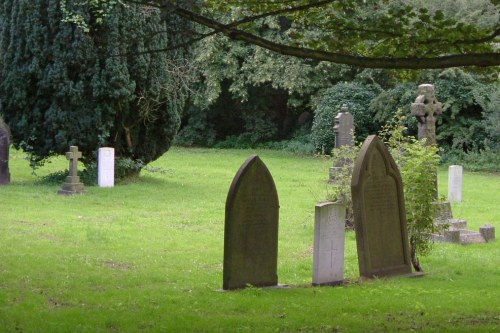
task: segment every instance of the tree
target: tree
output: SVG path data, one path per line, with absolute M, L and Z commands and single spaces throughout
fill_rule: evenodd
M 173 72 L 174 62 L 167 53 L 154 53 L 134 54 L 146 50 L 167 47 L 167 33 L 169 27 L 161 19 L 160 12 L 157 8 L 132 5 L 128 7 L 113 6 L 100 24 L 91 7 L 75 5 L 71 2 L 62 7 L 58 0 L 15 1 L 5 0 L 0 7 L 0 79 L 1 110 L 12 131 L 14 145 L 30 153 L 32 165 L 40 164 L 46 157 L 66 152 L 70 145 L 78 145 L 85 157 L 84 162 L 91 162 L 99 146 L 112 146 L 120 158 L 136 160 L 147 163 L 157 158 L 169 149 L 180 122 L 179 113 L 183 105 L 185 91 L 177 83 Z M 63 20 L 65 10 L 74 11 L 88 22 L 87 32 Z M 135 55 L 116 57 L 108 56 L 115 52 Z
M 409 0 L 367 0 L 363 1 L 345 0 L 308 1 L 304 0 L 288 1 L 181 1 L 165 0 L 149 1 L 123 0 L 124 3 L 145 3 L 210 29 L 198 30 L 193 42 L 220 32 L 232 39 L 254 44 L 281 54 L 370 68 L 404 68 L 408 69 L 443 68 L 462 66 L 500 66 L 500 55 L 498 48 L 500 29 L 498 1 L 485 2 L 481 1 L 477 4 L 487 6 L 487 13 L 491 14 L 487 21 L 471 19 L 464 21 L 456 17 L 456 12 L 446 12 L 451 2 L 447 1 L 436 3 L 430 6 L 425 2 L 414 3 Z M 289 42 L 283 43 L 261 37 L 253 29 L 253 23 L 268 16 L 281 16 L 289 22 L 288 32 Z M 98 6 L 110 3 L 103 0 L 88 0 Z

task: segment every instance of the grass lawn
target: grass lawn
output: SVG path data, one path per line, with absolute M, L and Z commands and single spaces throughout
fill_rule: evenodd
M 326 198 L 329 161 L 321 158 L 299 157 L 275 151 L 224 150 L 174 148 L 151 166 L 163 168 L 163 173 L 145 171 L 138 180 L 111 188 L 86 187 L 86 195 L 67 197 L 56 195 L 60 185 L 39 185 L 21 152 L 11 151 L 11 185 L 0 187 L 0 332 L 388 332 L 397 331 L 454 332 L 498 332 L 500 327 L 500 241 L 476 245 L 436 244 L 431 255 L 420 259 L 427 276 L 420 278 L 399 278 L 359 281 L 354 232 L 346 234 L 346 286 L 311 288 L 314 205 Z M 238 168 L 251 153 L 258 153 L 273 175 L 280 200 L 280 224 L 278 270 L 279 282 L 292 285 L 286 289 L 267 289 L 253 288 L 225 293 L 217 292 L 222 286 L 224 208 L 227 191 Z M 489 223 L 500 229 L 500 174 L 472 174 L 464 171 L 463 203 L 453 205 L 453 216 L 468 220 L 470 228 L 477 230 L 482 224 Z M 56 158 L 37 172 L 42 175 L 67 168 L 67 160 Z M 439 172 L 440 192 L 446 194 L 447 173 L 444 169 Z

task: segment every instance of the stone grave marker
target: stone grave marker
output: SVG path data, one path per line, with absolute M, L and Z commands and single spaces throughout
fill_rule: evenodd
M 346 205 L 339 203 L 328 202 L 316 205 L 315 210 L 315 230 L 313 256 L 313 285 L 332 285 L 341 284 L 344 279 L 344 260 L 345 238 L 345 225 Z
M 345 145 L 349 145 L 350 146 L 354 145 L 354 140 L 353 136 L 354 130 L 354 119 L 352 113 L 348 112 L 348 108 L 345 104 L 341 107 L 341 111 L 335 118 L 335 124 L 334 128 L 335 138 L 335 148 L 339 148 Z
M 114 187 L 114 165 L 115 161 L 114 156 L 114 148 L 105 147 L 99 148 L 98 153 L 98 187 Z
M 411 273 L 411 267 L 402 182 L 398 168 L 386 147 L 377 136 L 371 135 L 365 141 L 355 162 L 351 185 L 359 266 L 361 276 L 366 277 L 400 275 Z
M 10 183 L 9 159 L 10 137 L 10 130 L 1 117 L 0 118 L 0 185 L 5 185 Z
M 437 143 L 436 138 L 436 122 L 438 117 L 442 112 L 442 103 L 438 102 L 435 95 L 434 85 L 430 84 L 423 84 L 418 86 L 418 95 L 414 103 L 411 104 L 411 114 L 417 118 L 418 122 L 418 140 L 426 138 L 429 145 L 434 145 Z
M 66 153 L 66 157 L 69 161 L 69 176 L 67 176 L 66 181 L 62 186 L 62 187 L 57 194 L 66 195 L 80 194 L 84 192 L 84 185 L 80 181 L 78 174 L 77 176 L 78 168 L 77 170 L 78 159 L 82 157 L 82 153 L 78 151 L 78 146 L 70 146 L 70 151 Z
M 261 159 L 255 154 L 246 160 L 240 168 L 233 180 L 227 196 L 225 214 L 224 257 L 223 270 L 223 290 L 243 288 L 249 285 L 260 287 L 269 286 L 277 286 L 278 281 L 277 272 L 278 237 L 279 205 L 277 191 L 271 174 Z
M 463 178 L 462 174 L 463 169 L 462 166 L 457 165 L 449 166 L 448 183 L 448 202 L 462 202 L 462 188 Z

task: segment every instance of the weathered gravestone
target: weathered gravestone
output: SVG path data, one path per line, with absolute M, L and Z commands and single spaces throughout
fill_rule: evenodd
M 66 157 L 69 161 L 69 176 L 67 176 L 66 181 L 62 186 L 62 188 L 57 193 L 63 195 L 68 195 L 79 194 L 84 192 L 84 185 L 80 181 L 80 179 L 77 174 L 78 171 L 77 168 L 78 159 L 82 157 L 82 153 L 78 151 L 78 146 L 70 146 L 70 151 L 66 153 Z
M 341 111 L 335 118 L 335 124 L 334 128 L 335 138 L 335 148 L 339 148 L 346 145 L 350 146 L 354 145 L 354 140 L 353 136 L 354 130 L 354 119 L 352 113 L 348 112 L 348 108 L 345 104 L 341 107 Z
M 354 146 L 354 130 L 355 128 L 353 115 L 350 113 L 348 111 L 347 105 L 344 104 L 341 109 L 341 111 L 335 118 L 335 124 L 334 128 L 335 138 L 335 148 L 339 148 L 343 146 Z M 341 173 L 342 163 L 345 163 L 341 161 L 329 169 L 329 180 L 334 181 L 337 174 Z
M 417 118 L 418 122 L 418 140 L 426 138 L 429 145 L 434 145 L 437 143 L 436 138 L 436 124 L 437 118 L 442 112 L 442 103 L 438 102 L 435 95 L 434 85 L 430 84 L 423 84 L 418 86 L 418 95 L 414 103 L 411 104 L 411 114 Z
M 9 159 L 10 135 L 10 131 L 8 127 L 0 117 L 0 185 L 5 185 L 10 183 Z
M 448 189 L 448 202 L 462 202 L 462 188 L 463 178 L 462 173 L 463 175 L 463 170 L 462 166 L 456 165 L 449 166 Z
M 361 276 L 366 277 L 399 275 L 411 273 L 411 269 L 403 190 L 401 177 L 397 166 L 384 144 L 377 136 L 372 135 L 366 139 L 355 162 L 351 185 L 359 268 Z
M 341 284 L 344 279 L 344 260 L 345 238 L 345 225 L 346 205 L 339 203 L 328 202 L 316 205 L 315 210 L 315 230 L 313 256 L 313 285 L 332 285 Z
M 223 271 L 223 290 L 243 288 L 249 285 L 261 287 L 266 286 L 276 286 L 278 281 L 277 272 L 279 203 L 274 181 L 268 169 L 258 156 L 253 155 L 244 162 L 234 178 L 227 196 L 225 214 L 224 256 Z
M 105 147 L 99 148 L 98 153 L 98 187 L 114 187 L 114 161 L 115 163 L 114 154 L 114 148 Z

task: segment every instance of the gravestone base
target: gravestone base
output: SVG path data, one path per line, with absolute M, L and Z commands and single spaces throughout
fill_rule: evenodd
M 84 189 L 84 184 L 79 181 L 79 177 L 67 177 L 67 181 L 63 184 L 61 189 L 58 192 L 58 194 L 63 195 L 67 195 L 82 194 L 85 192 Z
M 258 286 L 252 286 L 253 288 L 266 289 L 286 289 L 290 288 L 290 285 L 286 284 L 276 284 L 278 285 L 266 286 L 262 286 L 256 287 Z M 232 292 L 245 289 L 246 288 L 239 288 L 237 289 L 218 289 L 214 291 L 222 293 L 228 292 Z
M 441 233 L 432 235 L 432 239 L 437 242 L 446 242 L 460 244 L 472 244 L 483 243 L 488 242 L 494 240 L 495 236 L 495 228 L 490 225 L 485 225 L 480 228 L 479 232 L 470 230 L 467 229 L 467 221 L 462 219 L 449 219 L 445 228 Z
M 329 286 L 339 286 L 344 284 L 344 280 L 340 280 L 342 281 L 337 281 L 325 283 L 312 283 L 312 286 L 316 287 Z

